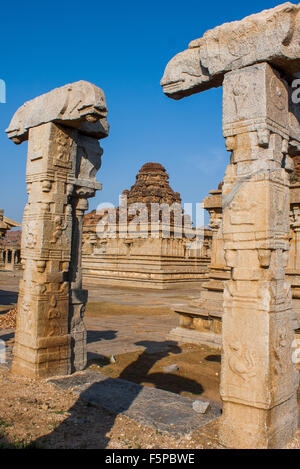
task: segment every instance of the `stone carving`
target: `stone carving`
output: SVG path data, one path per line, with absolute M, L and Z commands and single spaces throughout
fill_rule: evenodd
M 240 377 L 243 381 L 248 382 L 250 378 L 254 377 L 256 375 L 255 366 L 255 352 L 248 351 L 248 349 L 244 350 L 241 344 L 237 342 L 229 344 L 230 352 L 231 352 L 228 360 L 229 366 L 233 373 Z
M 32 329 L 33 323 L 33 315 L 31 309 L 31 305 L 29 296 L 26 296 L 22 299 L 20 311 L 20 315 L 23 325 L 23 329 L 25 333 L 31 334 L 33 333 Z
M 108 132 L 106 117 L 107 112 L 103 91 L 88 82 L 81 81 L 52 91 L 25 104 L 16 112 L 7 131 L 9 137 L 17 144 L 28 139 L 28 155 L 26 181 L 29 189 L 28 201 L 23 217 L 22 254 L 24 270 L 20 286 L 18 309 L 18 316 L 12 368 L 13 372 L 32 377 L 45 377 L 70 373 L 84 368 L 86 363 L 86 333 L 78 334 L 78 326 L 76 321 L 78 304 L 82 312 L 88 293 L 82 289 L 81 261 L 82 224 L 83 214 L 88 207 L 87 198 L 92 197 L 101 186 L 96 180 L 96 173 L 100 166 L 102 151 L 97 140 L 106 136 Z M 81 314 L 81 329 L 84 330 L 83 318 Z
M 37 242 L 36 223 L 31 221 L 26 225 L 25 224 L 24 234 L 23 238 L 24 238 L 26 248 L 33 249 L 35 246 Z
M 287 326 L 282 326 L 278 328 L 277 335 L 275 340 L 274 351 L 275 361 L 274 370 L 277 375 L 284 374 L 288 371 L 289 363 L 291 359 L 290 352 L 289 341 L 288 337 L 289 331 Z
M 277 7 L 246 18 L 237 22 L 225 24 L 205 33 L 201 39 L 192 42 L 188 48 L 198 50 L 199 58 L 188 51 L 183 51 L 180 61 L 170 61 L 161 82 L 165 94 L 176 99 L 223 84 L 223 134 L 226 139 L 226 148 L 231 152 L 230 161 L 223 180 L 222 195 L 222 237 L 230 274 L 224 294 L 224 311 L 222 319 L 222 362 L 221 395 L 223 402 L 223 412 L 219 429 L 219 438 L 224 446 L 239 448 L 271 448 L 283 446 L 293 435 L 298 425 L 297 394 L 298 374 L 292 361 L 292 339 L 297 320 L 291 304 L 291 294 L 285 274 L 288 257 L 290 230 L 289 212 L 290 208 L 289 195 L 290 178 L 293 170 L 293 158 L 300 158 L 300 135 L 299 112 L 291 100 L 293 75 L 300 70 L 299 36 L 300 6 L 286 3 Z M 194 71 L 200 65 L 202 73 L 190 84 L 186 81 L 183 72 L 187 55 L 193 62 Z M 234 375 L 248 376 L 253 375 L 244 385 L 238 384 Z M 250 356 L 249 343 L 256 356 Z M 239 333 L 238 346 L 233 338 Z M 234 250 L 236 259 L 229 259 Z M 249 203 L 253 204 L 249 215 Z M 234 212 L 240 216 L 233 217 Z
M 12 139 L 16 144 L 28 139 L 28 130 L 46 123 L 50 122 L 76 128 L 85 134 L 90 135 L 98 139 L 108 136 L 108 125 L 106 120 L 107 112 L 104 93 L 101 89 L 90 83 L 85 81 L 80 81 L 63 86 L 27 102 L 15 113 L 7 130 L 8 137 Z M 62 150 L 64 146 L 63 141 L 63 136 L 57 141 L 58 147 L 57 159 L 67 158 L 66 154 Z
M 59 336 L 62 334 L 62 330 L 60 325 L 60 321 L 61 315 L 57 308 L 57 302 L 56 297 L 52 295 L 50 299 L 49 304 L 50 308 L 48 314 L 48 318 L 50 323 L 48 336 Z
M 51 239 L 50 243 L 56 243 L 61 237 L 63 233 L 67 228 L 68 227 L 68 223 L 64 223 L 62 217 L 58 216 L 55 219 L 54 224 L 55 222 L 55 226 L 52 239 Z
M 242 20 L 224 24 L 206 32 L 202 37 L 191 42 L 188 49 L 176 55 L 168 64 L 161 82 L 165 94 L 172 98 L 177 99 L 214 87 L 221 86 L 225 73 L 237 69 L 257 63 L 266 62 L 283 70 L 289 75 L 300 71 L 300 64 L 298 48 L 300 35 L 299 31 L 300 17 L 299 12 L 300 6 L 288 2 L 271 9 L 247 17 Z M 274 82 L 269 83 L 272 90 L 272 97 L 278 95 L 277 106 L 282 105 L 283 101 L 279 95 L 280 87 Z M 245 92 L 247 86 L 245 81 L 243 87 Z

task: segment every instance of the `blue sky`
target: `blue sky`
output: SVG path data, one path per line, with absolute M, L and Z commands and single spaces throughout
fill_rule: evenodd
M 98 173 L 98 180 L 103 183 L 103 190 L 98 192 L 95 198 L 90 200 L 90 209 L 96 208 L 99 203 L 110 202 L 117 204 L 119 194 L 135 182 L 135 176 L 143 163 L 150 161 L 159 162 L 165 166 L 170 175 L 170 183 L 173 189 L 180 192 L 184 202 L 200 202 L 210 190 L 215 189 L 222 178 L 229 158 L 224 146 L 221 123 L 222 117 L 222 89 L 214 89 L 176 102 L 164 96 L 159 83 L 167 62 L 177 53 L 185 49 L 190 41 L 203 35 L 206 30 L 226 22 L 241 19 L 248 15 L 278 5 L 282 1 L 218 1 L 210 2 L 173 0 L 131 1 L 79 1 L 75 0 L 23 1 L 1 3 L 1 64 L 0 79 L 5 80 L 7 88 L 7 103 L 0 105 L 0 145 L 1 159 L 0 208 L 5 208 L 5 215 L 20 222 L 26 200 L 25 175 L 27 144 L 17 146 L 8 140 L 5 131 L 15 110 L 25 102 L 56 87 L 83 79 L 91 82 L 104 89 L 109 112 L 110 136 L 101 142 L 104 152 L 101 169 Z

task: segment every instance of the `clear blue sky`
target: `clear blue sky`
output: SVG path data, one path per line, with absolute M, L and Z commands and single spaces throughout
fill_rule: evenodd
M 278 5 L 282 1 L 198 1 L 193 0 L 109 1 L 83 0 L 15 1 L 1 3 L 1 65 L 0 78 L 6 81 L 7 89 L 7 104 L 0 104 L 0 139 L 1 159 L 0 208 L 4 208 L 6 216 L 20 222 L 26 199 L 25 171 L 27 144 L 17 146 L 9 141 L 4 131 L 7 127 L 15 110 L 26 101 L 59 86 L 83 79 L 91 82 L 104 89 L 109 112 L 110 136 L 102 142 L 104 153 L 98 178 L 103 184 L 103 189 L 90 203 L 90 210 L 103 202 L 117 203 L 119 194 L 134 183 L 136 174 L 142 164 L 148 161 L 161 162 L 170 174 L 170 182 L 173 189 L 180 192 L 184 202 L 200 202 L 210 190 L 215 189 L 222 178 L 228 161 L 228 155 L 224 148 L 221 125 L 222 113 L 222 98 L 221 89 L 211 90 L 176 102 L 163 95 L 159 82 L 166 64 L 176 53 L 185 49 L 190 41 L 203 35 L 206 30 L 226 22 L 241 19 L 245 16 Z

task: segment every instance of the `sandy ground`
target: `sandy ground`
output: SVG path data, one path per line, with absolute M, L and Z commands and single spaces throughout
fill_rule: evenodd
M 184 437 L 171 437 L 166 434 L 137 423 L 124 416 L 116 416 L 105 410 L 90 405 L 82 401 L 71 391 L 63 391 L 43 380 L 39 381 L 13 376 L 5 369 L 0 366 L 0 385 L 1 389 L 0 406 L 0 448 L 106 448 L 123 449 L 128 448 L 198 448 L 209 447 L 218 448 L 217 437 L 217 428 L 215 423 L 210 424 L 202 429 Z
M 86 321 L 88 332 L 89 367 L 100 371 L 110 377 L 118 377 L 144 385 L 164 389 L 172 392 L 197 398 L 206 398 L 219 402 L 220 354 L 217 350 L 190 344 L 180 344 L 167 340 L 167 331 L 176 325 L 176 319 L 164 303 L 151 306 L 133 304 L 132 295 L 129 301 L 108 301 L 108 297 L 101 302 L 99 297 L 88 305 L 86 313 Z M 126 449 L 130 448 L 181 449 L 220 448 L 218 441 L 218 421 L 211 423 L 188 435 L 174 437 L 141 424 L 121 415 L 116 416 L 104 409 L 88 404 L 71 391 L 63 391 L 45 380 L 35 380 L 13 376 L 6 367 L 0 366 L 0 448 L 101 448 Z M 15 304 L 16 294 L 16 278 L 6 278 L 3 274 L 0 278 L 0 288 L 5 294 L 0 297 L 0 317 Z M 300 449 L 300 431 L 287 447 Z M 171 373 L 164 372 L 164 367 L 171 364 L 177 364 L 178 370 Z M 13 345 L 13 333 L 8 334 L 8 345 Z M 2 276 L 6 282 L 2 286 Z

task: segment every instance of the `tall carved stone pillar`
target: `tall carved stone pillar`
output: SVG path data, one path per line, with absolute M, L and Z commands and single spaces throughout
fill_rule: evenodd
M 22 231 L 22 256 L 24 268 L 23 278 L 20 283 L 14 353 L 12 371 L 18 374 L 35 377 L 44 377 L 69 374 L 73 370 L 82 369 L 86 362 L 86 334 L 82 319 L 82 314 L 88 293 L 81 289 L 81 241 L 83 212 L 87 207 L 86 197 L 92 196 L 101 186 L 95 179 L 96 172 L 100 168 L 102 151 L 97 140 L 109 134 L 106 119 L 107 113 L 103 91 L 87 82 L 78 82 L 55 90 L 26 103 L 15 113 L 7 133 L 16 144 L 28 139 L 28 155 L 26 175 L 29 197 L 24 212 Z
M 220 440 L 225 446 L 237 448 L 269 448 L 283 446 L 297 428 L 298 415 L 296 393 L 298 382 L 298 374 L 292 360 L 292 344 L 294 337 L 295 315 L 292 310 L 290 286 L 284 277 L 288 261 L 289 237 L 289 171 L 292 167 L 287 151 L 291 132 L 289 114 L 289 95 L 288 86 L 268 64 L 262 63 L 225 74 L 223 86 L 223 128 L 227 149 L 232 151 L 230 164 L 227 168 L 223 188 L 223 232 L 226 264 L 231 268 L 231 279 L 225 282 L 222 344 L 223 348 L 222 359 L 221 394 L 223 402 L 223 413 L 220 429 Z
M 69 325 L 71 336 L 71 352 L 72 372 L 84 369 L 87 360 L 86 343 L 87 333 L 83 319 L 83 315 L 88 295 L 88 291 L 82 289 L 82 268 L 81 264 L 82 260 L 82 241 L 83 219 L 84 213 L 88 208 L 88 201 L 82 197 L 73 197 L 72 201 L 73 209 L 74 225 L 72 241 L 72 259 L 70 269 L 70 274 L 71 288 Z
M 299 181 L 298 183 L 292 184 L 290 190 L 290 225 L 291 229 L 290 240 L 290 251 L 289 262 L 286 273 L 288 278 L 291 282 L 292 291 L 293 297 L 293 306 L 298 316 L 299 321 L 300 319 L 300 186 Z
M 295 352 L 297 364 L 297 368 L 300 369 L 300 364 L 299 360 L 300 354 L 300 195 L 299 172 L 299 167 L 298 165 L 299 157 L 294 158 L 295 164 L 295 174 L 298 181 L 293 181 L 290 188 L 290 250 L 289 261 L 286 273 L 288 279 L 291 283 L 293 308 L 297 316 L 295 323 Z

